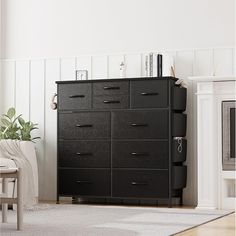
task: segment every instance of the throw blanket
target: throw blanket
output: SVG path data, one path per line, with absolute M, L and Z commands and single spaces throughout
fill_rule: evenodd
M 23 195 L 23 203 L 25 208 L 31 208 L 35 203 L 36 205 L 35 196 L 35 190 L 34 186 L 32 168 L 30 163 L 21 150 L 20 145 L 20 141 L 18 140 L 0 140 L 0 157 L 3 158 L 7 158 L 13 160 L 16 164 L 17 167 L 21 168 L 22 174 L 22 181 L 23 183 L 21 187 L 22 187 Z

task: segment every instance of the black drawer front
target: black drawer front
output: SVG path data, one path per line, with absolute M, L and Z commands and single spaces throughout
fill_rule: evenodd
M 113 178 L 112 183 L 113 187 L 112 192 L 113 197 L 132 197 L 143 198 L 141 197 L 148 198 L 163 198 L 168 197 L 168 170 L 159 170 L 155 171 L 151 170 L 113 170 Z
M 167 107 L 168 105 L 168 81 L 162 80 L 156 81 L 131 81 L 131 108 L 160 108 Z
M 134 139 L 138 138 L 143 139 L 168 138 L 168 110 L 158 110 L 154 111 L 132 111 L 112 112 L 112 138 L 129 138 Z
M 59 160 L 59 167 L 73 167 L 84 168 L 89 167 L 93 168 L 96 167 L 100 167 L 109 168 L 110 166 L 110 142 L 108 141 L 60 141 L 59 144 L 59 154 L 58 152 Z
M 93 108 L 96 109 L 110 109 L 129 108 L 129 97 L 125 95 L 113 95 L 111 96 L 94 96 L 93 99 Z
M 108 95 L 121 94 L 128 95 L 129 91 L 129 82 L 125 81 L 120 81 L 122 82 L 94 82 L 93 85 L 93 94 L 96 95 Z
M 112 141 L 112 166 L 116 168 L 151 168 L 164 169 L 168 169 L 168 141 Z
M 110 170 L 102 169 L 98 170 L 80 169 L 60 169 L 59 172 L 59 194 L 69 195 L 100 196 L 110 196 Z
M 62 139 L 69 139 L 67 140 L 74 139 L 87 139 L 106 138 L 110 138 L 110 113 L 108 112 L 80 112 L 76 113 L 59 113 L 59 138 Z
M 82 109 L 90 109 L 91 107 L 91 100 L 92 102 L 91 93 L 91 84 L 87 83 L 83 84 L 63 84 L 59 85 L 58 90 L 58 106 L 59 110 Z

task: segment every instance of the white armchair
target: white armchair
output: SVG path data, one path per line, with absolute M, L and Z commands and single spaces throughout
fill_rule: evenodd
M 27 141 L 21 141 L 20 144 L 21 151 L 22 151 L 24 155 L 29 161 L 31 165 L 32 169 L 33 177 L 32 175 L 35 191 L 35 202 L 38 202 L 38 166 L 36 156 L 35 147 L 34 143 Z M 9 181 L 8 188 L 8 193 L 9 197 L 13 196 L 13 194 L 15 195 L 17 190 L 16 187 L 16 185 L 14 185 L 14 179 L 10 179 Z M 16 167 L 16 165 L 14 161 L 10 159 L 0 157 L 0 165 L 11 167 Z M 0 179 L 0 190 L 2 193 L 2 179 Z M 15 190 L 14 188 L 15 186 Z

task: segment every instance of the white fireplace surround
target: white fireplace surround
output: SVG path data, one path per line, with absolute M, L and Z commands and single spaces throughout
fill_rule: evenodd
M 197 208 L 206 209 L 235 209 L 235 171 L 223 171 L 222 168 L 222 110 L 222 101 L 236 100 L 236 77 L 228 76 L 210 76 L 208 77 L 190 77 L 189 79 L 197 83 L 197 141 L 198 175 L 197 179 L 198 181 L 198 201 Z

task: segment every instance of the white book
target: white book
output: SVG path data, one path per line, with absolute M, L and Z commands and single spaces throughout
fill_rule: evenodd
M 171 76 L 173 75 L 171 67 L 175 68 L 174 67 L 174 60 L 173 56 L 166 53 L 161 54 L 163 55 L 163 60 L 162 64 L 163 66 L 162 71 L 162 75 L 165 76 Z
M 157 53 L 153 53 L 153 77 L 157 77 Z

